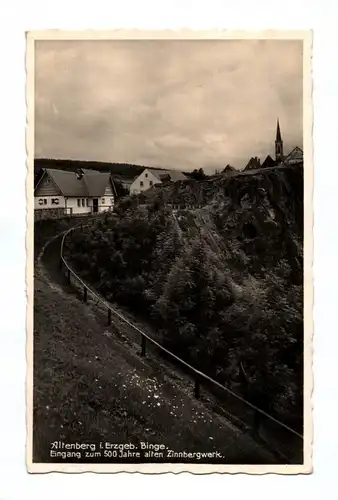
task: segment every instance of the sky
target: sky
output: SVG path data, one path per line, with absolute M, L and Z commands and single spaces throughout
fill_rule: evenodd
M 302 71 L 303 63 L 302 42 L 294 40 L 50 40 L 35 41 L 35 158 L 71 159 L 129 163 L 182 170 L 202 168 L 208 173 L 229 165 L 243 169 L 251 156 L 258 156 L 263 161 L 267 154 L 273 155 L 277 118 L 279 118 L 285 154 L 297 146 L 302 147 Z

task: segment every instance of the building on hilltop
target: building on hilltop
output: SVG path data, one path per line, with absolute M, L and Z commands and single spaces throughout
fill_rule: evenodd
M 277 127 L 275 145 L 275 159 L 276 163 L 280 163 L 282 162 L 284 158 L 283 147 L 283 141 L 281 137 L 280 127 L 279 122 L 279 118 L 277 121 Z
M 284 164 L 289 165 L 295 164 L 299 164 L 303 163 L 303 151 L 301 148 L 297 147 L 295 147 L 285 158 L 283 162 Z
M 232 166 L 229 164 L 228 163 L 224 169 L 223 169 L 221 173 L 229 173 L 236 172 L 236 169 Z
M 261 167 L 260 159 L 257 157 L 251 157 L 248 163 L 244 169 L 245 171 L 250 170 L 260 169 Z
M 279 165 L 286 165 L 303 164 L 303 150 L 297 146 L 290 153 L 285 156 L 283 142 L 280 127 L 279 118 L 277 121 L 277 125 L 275 143 L 275 156 L 274 160 L 269 154 L 261 164 L 260 159 L 256 157 L 252 157 L 244 169 L 244 171 L 257 169 L 264 168 L 270 168 Z
M 270 155 L 268 155 L 265 159 L 261 166 L 263 168 L 267 168 L 274 167 L 276 163 Z
M 284 154 L 283 142 L 280 128 L 279 119 L 277 121 L 277 126 L 275 144 L 275 160 L 269 154 L 262 163 L 262 168 L 267 168 L 282 164 L 287 165 L 295 164 L 299 164 L 303 163 L 303 150 L 297 146 L 286 156 Z
M 139 194 L 144 191 L 156 185 L 168 182 L 174 182 L 187 179 L 187 176 L 181 172 L 176 170 L 148 169 L 146 168 L 133 182 L 130 187 L 130 194 Z
M 83 215 L 91 213 L 97 213 L 113 209 L 115 203 L 116 191 L 113 180 L 111 178 L 110 173 L 103 173 L 92 170 L 80 169 L 76 172 L 67 171 L 55 169 L 45 169 L 39 180 L 34 190 L 35 210 L 42 210 L 63 209 L 65 214 L 70 215 Z

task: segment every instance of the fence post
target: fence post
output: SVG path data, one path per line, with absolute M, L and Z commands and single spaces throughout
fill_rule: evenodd
M 85 304 L 87 301 L 87 289 L 85 285 L 84 287 L 84 295 L 83 300 Z
M 68 284 L 70 284 L 71 278 L 70 268 L 69 270 L 68 268 L 67 276 L 67 280 Z
M 200 398 L 200 382 L 198 377 L 196 375 L 195 382 L 195 391 L 194 389 L 195 398 L 198 399 Z
M 143 356 L 143 358 L 146 354 L 146 339 L 142 334 L 141 349 L 141 356 Z
M 108 327 L 111 323 L 111 309 L 108 309 Z

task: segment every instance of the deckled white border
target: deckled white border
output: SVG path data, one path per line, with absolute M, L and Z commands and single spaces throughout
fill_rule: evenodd
M 255 31 L 192 31 L 188 30 L 174 31 L 167 30 L 159 31 L 122 30 L 108 31 L 71 31 L 49 30 L 28 33 L 26 59 L 27 83 L 26 91 L 28 126 L 26 132 L 27 163 L 28 169 L 26 186 L 27 208 L 27 229 L 26 238 L 27 258 L 26 273 L 27 295 L 27 342 L 26 346 L 27 372 L 26 391 L 27 411 L 26 415 L 27 433 L 26 462 L 28 471 L 36 473 L 57 472 L 75 473 L 90 472 L 114 473 L 119 472 L 138 472 L 155 474 L 169 472 L 177 473 L 184 472 L 191 472 L 195 474 L 232 473 L 264 474 L 268 473 L 289 474 L 307 474 L 312 472 L 312 451 L 313 429 L 311 396 L 313 388 L 312 361 L 313 348 L 312 344 L 313 326 L 313 218 L 312 205 L 314 172 L 313 167 L 313 148 L 312 137 L 313 123 L 311 62 L 312 46 L 312 31 L 283 31 L 277 30 Z M 33 362 L 33 244 L 34 208 L 33 185 L 34 155 L 34 40 L 97 40 L 99 39 L 215 39 L 302 39 L 304 44 L 303 57 L 303 130 L 305 163 L 304 168 L 304 328 L 305 332 L 304 351 L 304 464 L 283 466 L 243 465 L 163 464 L 37 464 L 32 462 Z

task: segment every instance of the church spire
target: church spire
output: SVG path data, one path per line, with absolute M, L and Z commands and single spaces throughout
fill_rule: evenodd
M 276 139 L 276 143 L 277 141 L 280 142 L 281 140 L 281 135 L 280 130 L 279 119 L 277 119 L 277 128 Z
M 277 119 L 277 127 L 275 145 L 275 158 L 276 162 L 280 162 L 283 161 L 284 156 L 283 153 L 283 142 L 281 136 L 280 128 L 279 119 Z

